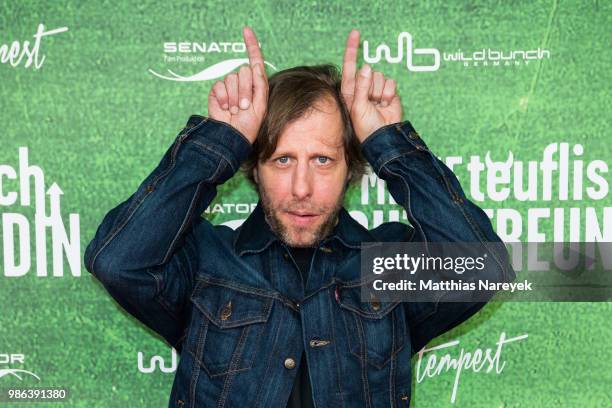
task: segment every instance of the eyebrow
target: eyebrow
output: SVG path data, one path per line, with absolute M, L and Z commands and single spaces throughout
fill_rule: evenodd
M 309 158 L 319 157 L 320 156 L 324 156 L 332 158 L 337 156 L 341 154 L 337 152 L 317 152 L 319 153 L 315 153 L 311 154 Z M 280 152 L 275 152 L 270 156 L 270 160 L 276 157 L 282 157 L 286 156 L 287 157 L 296 158 L 296 155 L 292 153 L 288 152 L 278 151 Z

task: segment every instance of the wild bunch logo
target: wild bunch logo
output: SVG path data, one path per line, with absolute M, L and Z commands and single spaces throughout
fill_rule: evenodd
M 430 72 L 437 71 L 443 63 L 462 63 L 464 67 L 502 67 L 528 65 L 532 61 L 550 58 L 550 51 L 545 49 L 494 49 L 488 47 L 466 50 L 456 49 L 446 53 L 437 48 L 415 48 L 413 37 L 409 32 L 402 32 L 398 34 L 395 56 L 387 43 L 382 43 L 376 46 L 372 56 L 369 41 L 363 41 L 363 55 L 365 62 L 372 64 L 379 63 L 382 59 L 391 64 L 406 63 L 407 69 L 412 72 Z M 414 56 L 428 56 L 433 63 L 419 65 L 414 62 Z
M 148 363 L 145 367 L 145 358 L 144 353 L 139 351 L 137 354 L 137 359 L 138 369 L 140 373 L 149 374 L 154 372 L 158 369 L 163 373 L 172 373 L 176 371 L 178 364 L 178 354 L 175 348 L 171 348 L 171 360 L 169 366 L 166 366 L 166 361 L 163 356 L 155 355 L 149 359 Z
M 21 277 L 30 272 L 32 265 L 31 243 L 35 244 L 36 276 L 40 277 L 49 276 L 47 245 L 47 238 L 51 240 L 51 268 L 53 276 L 60 277 L 64 275 L 64 252 L 73 276 L 80 276 L 81 259 L 79 214 L 70 214 L 68 230 L 64 224 L 61 213 L 61 197 L 64 193 L 56 182 L 47 188 L 43 171 L 40 167 L 29 164 L 28 147 L 19 147 L 19 165 L 17 169 L 7 164 L 0 164 L 0 209 L 3 252 L 3 274 L 7 277 Z M 33 220 L 20 212 L 2 211 L 4 208 L 13 208 L 18 205 L 24 207 L 34 206 Z M 3 182 L 15 180 L 18 187 L 10 191 Z

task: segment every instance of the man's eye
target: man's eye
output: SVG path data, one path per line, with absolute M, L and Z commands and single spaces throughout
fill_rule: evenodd
M 320 164 L 325 164 L 329 163 L 330 159 L 329 157 L 323 156 L 318 156 L 317 158 L 317 162 Z
M 289 161 L 289 157 L 285 156 L 283 156 L 276 159 L 276 161 L 280 164 L 287 164 Z

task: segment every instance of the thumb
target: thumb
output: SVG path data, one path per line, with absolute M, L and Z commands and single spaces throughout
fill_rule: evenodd
M 358 73 L 355 88 L 354 104 L 356 103 L 361 104 L 368 101 L 369 95 L 369 91 L 372 81 L 372 72 L 371 68 L 368 64 L 364 64 Z

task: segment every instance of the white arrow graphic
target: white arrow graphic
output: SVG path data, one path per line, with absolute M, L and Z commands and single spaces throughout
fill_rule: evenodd
M 50 195 L 50 218 L 60 217 L 60 195 L 63 195 L 64 193 L 55 181 L 46 192 Z

